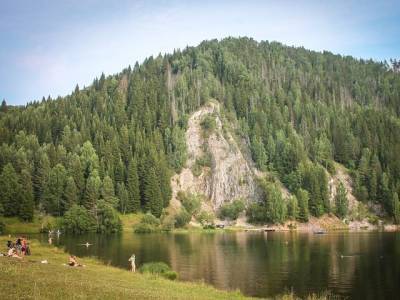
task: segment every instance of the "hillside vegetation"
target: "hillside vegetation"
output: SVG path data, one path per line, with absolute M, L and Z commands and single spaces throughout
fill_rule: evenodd
M 3 102 L 0 115 L 0 188 L 1 210 L 5 216 L 17 216 L 26 221 L 32 220 L 34 208 L 56 217 L 68 215 L 64 226 L 72 231 L 90 230 L 100 232 L 121 230 L 115 209 L 123 213 L 142 211 L 149 211 L 159 218 L 172 197 L 170 181 L 172 175 L 181 171 L 188 159 L 185 138 L 189 116 L 213 98 L 218 102 L 228 122 L 235 125 L 236 133 L 251 150 L 251 155 L 258 169 L 272 175 L 260 184 L 264 192 L 261 201 L 248 206 L 248 216 L 256 222 L 281 222 L 291 214 L 302 220 L 307 220 L 310 214 L 317 217 L 330 211 L 343 218 L 347 213 L 346 189 L 341 187 L 333 204 L 329 197 L 328 172 L 335 174 L 335 161 L 347 167 L 352 177 L 354 195 L 359 201 L 381 204 L 390 218 L 400 222 L 400 160 L 396 157 L 400 151 L 400 75 L 387 64 L 285 46 L 276 42 L 257 42 L 248 38 L 227 38 L 220 41 L 212 40 L 164 56 L 150 57 L 143 62 L 112 76 L 101 75 L 91 86 L 82 89 L 78 87 L 69 96 L 30 103 L 24 107 L 9 107 Z M 277 178 L 292 195 L 288 203 L 283 201 L 279 186 L 270 178 Z M 78 229 L 74 228 L 77 219 L 82 220 Z

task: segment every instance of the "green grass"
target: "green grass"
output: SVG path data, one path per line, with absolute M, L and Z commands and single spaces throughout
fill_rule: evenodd
M 4 233 L 9 234 L 20 234 L 24 233 L 27 234 L 40 233 L 42 227 L 49 223 L 56 224 L 56 218 L 51 216 L 40 216 L 36 213 L 32 222 L 24 222 L 16 217 L 4 217 L 0 218 L 0 222 L 1 220 L 6 225 Z M 123 225 L 123 231 L 129 232 L 133 232 L 133 226 L 139 222 L 144 214 L 142 213 L 135 214 L 119 214 Z
M 105 265 L 94 259 L 86 258 L 79 259 L 79 262 L 85 264 L 85 268 L 74 268 L 62 265 L 68 261 L 68 255 L 58 248 L 42 245 L 35 241 L 31 241 L 32 255 L 21 260 L 5 257 L 0 257 L 0 299 L 7 299 L 139 299 L 248 299 L 236 291 L 221 291 L 202 283 L 177 282 L 165 279 L 158 276 L 133 273 L 117 268 Z M 7 237 L 0 237 L 0 245 L 6 244 Z M 48 259 L 49 264 L 41 264 L 40 260 Z M 5 251 L 5 245 L 0 248 Z
M 252 299 L 243 295 L 238 291 L 226 291 L 218 290 L 206 284 L 197 282 L 196 283 L 172 281 L 153 274 L 132 273 L 126 270 L 106 265 L 92 258 L 78 258 L 79 263 L 85 264 L 84 268 L 64 266 L 63 264 L 68 262 L 68 254 L 62 250 L 55 247 L 41 244 L 34 240 L 30 242 L 32 255 L 21 260 L 16 258 L 0 257 L 0 299 L 138 299 L 240 299 Z M 315 300 L 337 299 L 326 293 L 319 295 L 311 295 L 305 299 Z M 292 293 L 286 293 L 273 298 L 277 300 L 295 300 L 300 299 Z M 0 235 L 0 250 L 4 252 L 8 238 Z M 47 260 L 49 264 L 42 264 L 41 260 Z
M 36 214 L 32 222 L 24 222 L 16 217 L 4 217 L 0 218 L 0 219 L 5 225 L 5 233 L 10 234 L 24 233 L 27 234 L 39 233 L 42 227 L 49 223 L 55 223 L 56 218 L 49 216 L 40 217 Z

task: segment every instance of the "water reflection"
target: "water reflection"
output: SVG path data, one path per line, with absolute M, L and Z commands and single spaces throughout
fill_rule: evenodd
M 53 243 L 64 246 L 68 252 L 81 256 L 96 256 L 106 263 L 129 269 L 128 259 L 132 253 L 136 254 L 137 266 L 150 261 L 163 261 L 168 263 L 179 273 L 181 280 L 202 280 L 222 289 L 239 289 L 248 295 L 259 296 L 272 296 L 292 289 L 299 295 L 329 290 L 336 294 L 347 296 L 353 299 L 395 299 L 400 292 L 400 233 L 331 233 L 324 235 L 318 235 L 290 232 L 283 233 L 271 232 L 241 232 L 233 233 L 215 232 L 217 233 L 165 234 L 137 235 L 124 233 L 120 235 L 61 236 L 58 240 L 54 238 Z M 81 244 L 88 242 L 94 245 L 87 248 Z M 47 242 L 47 237 L 41 236 L 43 242 Z

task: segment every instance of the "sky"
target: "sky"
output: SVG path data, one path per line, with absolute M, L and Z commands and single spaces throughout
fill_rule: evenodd
M 256 1 L 214 0 L 189 1 L 65 0 L 2 0 L 0 4 L 0 100 L 5 98 L 8 104 L 22 105 L 49 95 L 53 98 L 70 94 L 77 84 L 81 87 L 90 85 L 103 72 L 107 75 L 116 73 L 137 61 L 142 62 L 147 56 L 169 53 L 178 48 L 194 46 L 207 39 L 246 36 L 259 40 L 278 41 L 288 45 L 300 46 L 317 51 L 327 50 L 335 53 L 380 61 L 391 58 L 400 58 L 400 1 L 354 1 L 348 0 L 320 1 Z

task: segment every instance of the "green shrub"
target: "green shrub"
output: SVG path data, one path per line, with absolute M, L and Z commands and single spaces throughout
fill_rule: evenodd
M 163 217 L 161 224 L 161 229 L 164 231 L 170 231 L 174 229 L 175 227 L 175 222 L 176 222 L 174 217 L 169 215 L 170 216 L 167 216 Z
M 187 212 L 185 208 L 182 207 L 181 211 L 175 216 L 175 225 L 178 229 L 179 228 L 183 227 L 189 223 L 191 219 L 191 215 Z
M 172 280 L 173 280 L 177 279 L 178 275 L 178 273 L 174 271 L 167 271 L 161 275 L 167 279 Z
M 181 202 L 183 206 L 190 215 L 197 214 L 201 206 L 201 196 L 196 194 L 181 192 L 181 190 L 178 194 L 178 198 Z
M 203 167 L 206 167 L 211 168 L 212 160 L 211 154 L 207 151 L 201 156 L 202 157 L 197 158 L 191 169 L 192 173 L 197 177 L 200 176 Z
M 151 274 L 158 275 L 171 280 L 175 280 L 177 278 L 178 274 L 169 267 L 166 263 L 162 262 L 149 262 L 151 263 L 146 263 L 142 265 L 139 269 L 140 272 L 144 274 Z
M 138 224 L 134 226 L 134 232 L 140 234 L 145 234 L 155 232 L 156 230 L 154 226 L 144 223 L 138 223 Z
M 204 137 L 207 137 L 212 134 L 213 131 L 215 130 L 216 126 L 215 116 L 209 115 L 208 115 L 201 121 L 200 125 L 202 128 Z
M 207 224 L 203 226 L 203 229 L 215 229 L 216 228 L 214 224 Z
M 160 220 L 150 213 L 147 213 L 142 217 L 141 222 L 141 223 L 150 225 L 155 226 L 159 226 L 160 224 Z
M 159 219 L 158 219 L 150 213 L 146 213 L 142 218 L 140 222 L 134 226 L 134 232 L 142 234 L 146 233 L 150 233 L 158 231 L 161 223 Z
M 204 226 L 204 225 L 208 225 L 213 223 L 214 219 L 214 215 L 205 211 L 201 211 L 196 217 L 196 219 L 200 224 Z
M 113 207 L 113 206 L 107 203 L 103 200 L 99 200 L 97 206 L 96 214 L 97 218 L 97 232 L 100 233 L 113 233 L 120 232 L 122 229 L 122 223 L 117 212 Z
M 222 205 L 219 211 L 219 215 L 221 219 L 223 219 L 236 220 L 241 212 L 244 211 L 245 207 L 244 202 L 240 200 L 236 200 L 231 203 L 226 204 Z
M 73 205 L 65 214 L 62 220 L 62 227 L 66 232 L 70 232 L 76 234 L 80 234 L 90 232 L 96 232 L 96 222 L 94 217 L 82 206 L 77 205 Z
M 257 224 L 264 223 L 266 222 L 267 216 L 266 210 L 265 206 L 262 205 L 258 203 L 253 203 L 249 205 L 246 211 L 247 219 L 248 217 L 248 222 Z
M 376 215 L 370 214 L 368 217 L 368 222 L 374 225 L 378 225 L 379 223 L 379 219 Z

